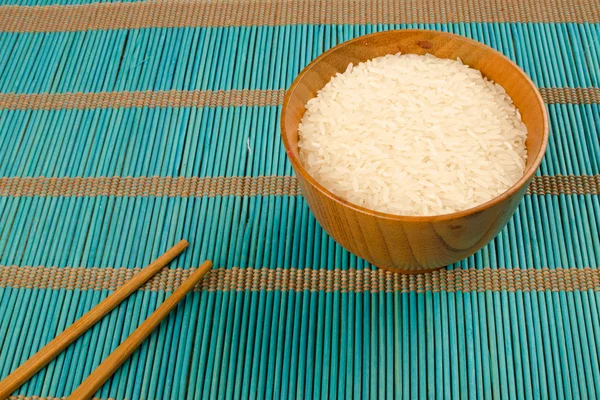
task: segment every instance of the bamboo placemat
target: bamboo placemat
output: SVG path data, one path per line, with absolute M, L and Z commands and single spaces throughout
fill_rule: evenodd
M 240 398 L 599 398 L 600 389 L 600 2 L 589 0 L 236 0 L 99 2 L 95 0 L 0 0 L 0 378 L 8 373 L 144 265 L 182 237 L 191 241 L 189 250 L 18 391 L 14 399 L 59 398 L 67 395 L 206 258 L 215 260 L 215 269 L 97 394 L 99 399 Z M 458 33 L 486 43 L 516 61 L 540 87 L 552 122 L 548 154 L 515 216 L 497 238 L 477 254 L 450 268 L 419 276 L 397 276 L 376 269 L 337 246 L 318 226 L 303 200 L 280 141 L 278 123 L 283 95 L 299 71 L 311 60 L 337 43 L 374 31 L 417 27 Z

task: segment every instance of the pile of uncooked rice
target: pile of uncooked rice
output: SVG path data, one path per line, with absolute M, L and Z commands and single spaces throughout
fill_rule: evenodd
M 309 102 L 299 128 L 299 145 L 301 161 L 309 173 L 326 188 L 347 201 L 373 210 L 405 216 L 446 214 L 474 207 L 490 200 L 507 190 L 523 176 L 525 166 L 527 130 L 517 109 L 502 87 L 482 77 L 480 72 L 465 65 L 459 60 L 442 59 L 429 55 L 396 54 L 377 58 L 348 68 L 343 74 L 338 74 Z

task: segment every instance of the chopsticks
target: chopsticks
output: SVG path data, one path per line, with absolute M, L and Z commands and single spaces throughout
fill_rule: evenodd
M 188 241 L 182 240 L 175 245 L 85 314 L 46 345 L 23 364 L 0 382 L 0 399 L 5 399 L 26 381 L 58 355 L 63 350 L 140 287 L 184 250 L 188 245 Z M 141 325 L 99 366 L 69 398 L 76 398 L 81 399 L 81 393 L 87 393 L 93 385 L 101 386 L 106 380 L 139 345 L 161 321 L 210 269 L 212 265 L 211 261 L 206 261 L 182 283 L 180 287 Z M 73 397 L 77 392 L 79 397 Z
M 150 316 L 105 359 L 66 400 L 77 400 L 90 398 L 127 359 L 141 344 L 179 302 L 203 277 L 212 267 L 212 262 L 207 260 L 182 283 Z

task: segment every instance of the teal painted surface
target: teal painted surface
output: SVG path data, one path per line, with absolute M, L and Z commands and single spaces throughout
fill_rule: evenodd
M 0 246 L 0 265 L 94 267 L 143 267 L 178 238 L 183 237 L 196 244 L 175 261 L 174 266 L 185 268 L 198 266 L 206 257 L 214 260 L 216 265 L 224 267 L 352 268 L 357 261 L 327 237 L 315 220 L 301 197 L 271 196 L 249 198 L 228 196 L 208 198 L 128 197 L 44 197 L 2 198 L 2 220 L 13 222 L 2 226 Z M 509 268 L 597 267 L 600 260 L 598 233 L 600 206 L 598 196 L 588 195 L 527 196 L 513 219 L 497 238 L 464 267 L 473 268 L 490 267 Z
M 176 176 L 193 177 L 291 175 L 291 165 L 285 155 L 280 135 L 279 122 L 281 107 L 239 106 L 241 107 L 147 108 L 97 109 L 91 110 L 0 110 L 0 147 L 8 154 L 13 154 L 12 163 L 0 163 L 0 176 L 13 177 L 25 177 Z M 549 104 L 548 109 L 551 128 L 551 136 L 548 151 L 538 173 L 546 175 L 595 175 L 600 173 L 600 108 L 598 104 Z M 24 146 L 28 152 L 20 151 Z
M 432 293 L 216 292 L 193 293 L 97 394 L 102 398 L 128 399 L 179 398 L 401 398 L 597 398 L 600 394 L 599 368 L 600 348 L 600 292 L 586 291 Z M 170 268 L 193 268 L 209 257 L 220 267 L 342 269 L 371 267 L 337 245 L 323 232 L 300 197 L 269 196 L 246 198 L 0 197 L 0 265 L 58 267 L 143 267 L 181 237 L 190 240 L 191 246 Z M 285 89 L 305 64 L 337 43 L 365 33 L 404 26 L 310 26 L 154 29 L 34 34 L 0 33 L 0 93 L 49 93 L 151 90 Z M 291 168 L 280 143 L 278 127 L 279 107 L 147 108 L 46 111 L 0 110 L 0 177 L 133 176 L 232 176 L 291 175 Z M 481 269 L 596 268 L 600 266 L 600 201 L 598 195 L 527 196 L 514 217 L 498 237 L 477 254 L 449 268 Z M 600 87 L 600 26 L 596 24 L 472 24 L 418 26 L 461 33 L 499 49 L 523 67 L 541 87 Z M 0 378 L 7 374 L 72 321 L 106 296 L 108 292 L 0 288 Z M 138 292 L 18 391 L 22 396 L 66 396 L 169 294 L 162 292 Z M 554 105 L 548 105 L 553 134 L 540 174 L 600 174 L 600 111 L 597 105 Z
M 278 89 L 287 88 L 301 69 L 322 52 L 339 43 L 365 33 L 393 29 L 416 28 L 443 30 L 473 38 L 494 47 L 516 62 L 542 87 L 600 87 L 600 24 L 466 23 L 462 24 L 358 25 L 346 26 L 306 25 L 266 27 L 202 28 L 159 28 L 99 31 L 44 33 L 0 33 L 0 67 L 0 92 L 35 93 L 90 92 L 132 90 L 161 90 Z
M 192 294 L 145 343 L 100 392 L 101 398 L 170 398 L 215 396 L 220 392 L 243 398 L 254 392 L 257 397 L 332 396 L 335 392 L 391 396 L 404 390 L 414 397 L 448 391 L 465 398 L 471 395 L 486 397 L 486 393 L 557 397 L 566 393 L 577 398 L 577 392 L 598 393 L 597 375 L 591 373 L 598 365 L 596 318 L 593 313 L 599 297 L 589 293 L 490 293 L 381 294 L 358 295 L 351 293 L 210 292 Z M 80 339 L 19 391 L 23 394 L 59 397 L 68 393 L 137 325 L 164 299 L 165 293 L 138 292 Z M 22 308 L 37 319 L 13 316 L 15 329 L 24 329 L 23 341 L 8 333 L 12 346 L 2 350 L 3 374 L 25 360 L 37 338 L 47 340 L 107 293 L 30 290 L 15 290 L 1 299 L 18 294 L 31 304 Z M 64 308 L 60 316 L 47 311 L 59 304 Z M 542 321 L 542 317 L 557 319 L 550 325 Z

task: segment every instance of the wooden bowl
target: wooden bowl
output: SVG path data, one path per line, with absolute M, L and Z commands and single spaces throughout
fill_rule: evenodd
M 281 127 L 284 146 L 294 169 L 303 195 L 316 218 L 326 231 L 340 244 L 351 252 L 380 268 L 403 273 L 422 273 L 454 263 L 473 254 L 497 235 L 514 213 L 543 157 L 548 142 L 548 126 L 546 110 L 542 99 L 535 85 L 521 69 L 502 54 L 483 44 L 457 35 L 427 30 L 399 30 L 382 32 L 359 37 L 334 47 L 311 62 L 297 77 L 288 91 L 283 104 Z M 441 58 L 460 59 L 466 64 L 481 71 L 483 75 L 504 87 L 516 105 L 528 130 L 527 147 L 528 157 L 524 176 L 506 192 L 490 201 L 470 209 L 445 215 L 420 217 L 393 215 L 374 211 L 350 203 L 328 191 L 309 175 L 298 158 L 298 127 L 305 110 L 305 105 L 336 73 L 345 71 L 349 63 L 355 64 L 377 57 L 398 52 L 420 54 L 429 53 Z

